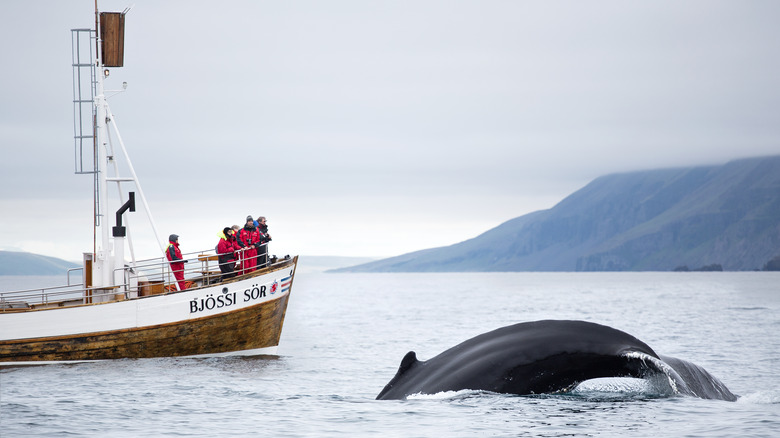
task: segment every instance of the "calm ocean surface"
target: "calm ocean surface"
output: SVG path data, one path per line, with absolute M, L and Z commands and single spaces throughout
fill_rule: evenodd
M 0 436 L 312 436 L 468 437 L 473 436 L 780 436 L 780 273 L 530 273 L 458 274 L 328 274 L 300 272 L 296 277 L 278 356 L 250 358 L 122 360 L 83 364 L 9 368 L 0 369 Z M 572 394 L 527 397 L 467 392 L 440 394 L 401 401 L 374 401 L 377 394 L 394 375 L 403 355 L 411 349 L 424 361 L 473 336 L 508 324 L 543 319 L 578 319 L 604 324 L 628 332 L 651 346 L 656 352 L 695 362 L 723 381 L 741 400 L 730 402 L 662 395 L 640 380 L 618 379 L 591 382 Z M 0 288 L 15 287 L 31 278 L 0 277 Z

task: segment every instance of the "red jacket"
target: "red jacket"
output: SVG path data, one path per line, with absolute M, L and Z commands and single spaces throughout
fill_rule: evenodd
M 219 242 L 217 246 L 217 253 L 219 257 L 219 262 L 220 264 L 224 263 L 235 262 L 235 257 L 234 252 L 237 247 L 235 240 L 231 239 L 226 239 L 222 238 Z
M 184 269 L 184 265 L 183 261 L 182 254 L 179 248 L 179 244 L 174 242 L 169 242 L 169 245 L 166 251 L 166 256 L 169 261 L 171 261 L 171 268 L 175 271 Z
M 243 247 L 250 247 L 254 246 L 260 242 L 260 234 L 258 230 L 254 227 L 249 229 L 245 227 L 240 230 L 237 240 L 240 246 Z

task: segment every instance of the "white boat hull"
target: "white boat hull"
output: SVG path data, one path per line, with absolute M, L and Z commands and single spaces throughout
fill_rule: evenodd
M 95 360 L 134 357 L 198 356 L 266 354 L 277 346 L 293 280 L 297 258 L 234 281 L 195 289 L 122 301 L 57 308 L 0 313 L 0 365 L 26 363 Z

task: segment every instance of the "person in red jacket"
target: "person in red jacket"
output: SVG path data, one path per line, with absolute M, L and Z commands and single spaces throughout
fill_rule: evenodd
M 237 241 L 239 245 L 244 251 L 242 258 L 242 269 L 241 274 L 252 272 L 256 269 L 257 246 L 259 245 L 260 238 L 258 230 L 255 228 L 252 216 L 247 216 L 246 225 L 240 231 L 237 237 Z
M 222 271 L 221 282 L 236 276 L 235 270 L 236 260 L 235 252 L 238 247 L 231 227 L 225 227 L 220 235 L 220 240 L 217 246 L 218 261 L 221 273 Z
M 169 244 L 166 250 L 166 256 L 170 263 L 171 268 L 175 277 L 177 279 L 179 291 L 186 289 L 186 285 L 184 281 L 184 264 L 187 260 L 183 260 L 178 241 L 179 236 L 175 234 L 171 234 L 169 237 Z

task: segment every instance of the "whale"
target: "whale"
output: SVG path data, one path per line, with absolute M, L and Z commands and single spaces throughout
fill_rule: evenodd
M 469 390 L 521 395 L 567 393 L 586 380 L 608 377 L 660 378 L 668 383 L 674 394 L 717 400 L 734 401 L 738 398 L 720 381 L 700 366 L 684 360 L 658 354 L 648 345 L 631 335 L 608 326 L 591 322 L 571 320 L 543 320 L 520 323 L 500 328 L 469 339 L 426 361 L 419 361 L 414 351 L 408 352 L 403 358 L 396 374 L 377 396 L 376 400 L 402 400 L 414 394 L 434 394 L 452 391 Z

